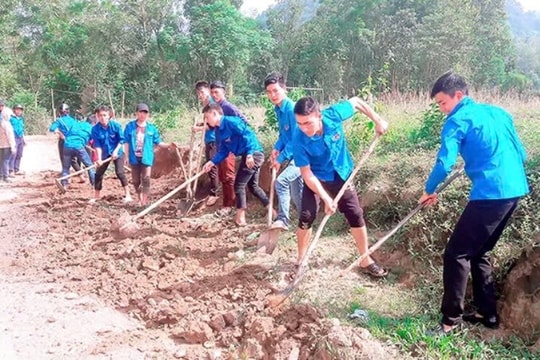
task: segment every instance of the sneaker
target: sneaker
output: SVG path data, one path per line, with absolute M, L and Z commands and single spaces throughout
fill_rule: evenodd
M 22 175 L 26 174 L 22 171 L 19 170 L 15 171 L 15 175 Z
M 499 319 L 497 315 L 493 315 L 491 316 L 485 317 L 477 313 L 471 313 L 469 314 L 464 314 L 462 317 L 463 321 L 465 321 L 472 324 L 481 324 L 488 328 L 493 329 L 498 329 L 499 327 Z
M 130 203 L 134 200 L 130 197 L 125 197 L 122 201 L 124 204 Z
M 10 173 L 9 171 L 8 177 L 13 178 L 15 177 L 15 174 L 12 170 Z
M 284 221 L 280 220 L 276 220 L 271 224 L 270 229 L 280 229 L 286 231 L 288 231 L 288 227 L 285 223 Z
M 437 337 L 441 337 L 451 335 L 457 333 L 460 329 L 459 330 L 459 325 L 455 325 L 450 329 L 445 331 L 443 325 L 444 324 L 438 324 L 436 327 L 426 331 L 426 335 L 428 336 Z
M 220 197 L 214 196 L 209 196 L 206 202 L 206 206 L 211 206 L 215 205 L 219 198 Z
M 93 198 L 89 200 L 88 203 L 91 204 L 95 204 L 97 201 L 97 199 L 95 198 Z

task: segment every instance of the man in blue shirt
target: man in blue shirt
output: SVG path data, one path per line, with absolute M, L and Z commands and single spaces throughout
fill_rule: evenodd
M 298 128 L 294 114 L 294 103 L 287 97 L 285 81 L 283 77 L 280 73 L 274 72 L 267 76 L 264 82 L 267 95 L 270 100 L 275 106 L 275 112 L 277 117 L 279 129 L 279 135 L 271 154 L 271 165 L 277 172 L 282 164 L 288 162 L 285 168 L 279 175 L 276 180 L 275 185 L 276 194 L 278 198 L 278 211 L 277 218 L 270 227 L 273 228 L 287 230 L 290 223 L 290 215 L 289 213 L 291 197 L 298 213 L 300 212 L 303 183 L 299 168 L 295 164 L 293 158 L 293 147 L 292 138 L 294 133 Z
M 436 187 L 450 173 L 456 162 L 459 153 L 465 162 L 465 171 L 472 183 L 469 201 L 455 227 L 444 252 L 443 277 L 444 292 L 441 309 L 442 315 L 441 326 L 436 329 L 437 334 L 449 334 L 462 319 L 472 323 L 480 323 L 489 328 L 497 328 L 499 324 L 491 265 L 487 253 L 493 249 L 522 196 L 529 192 L 524 166 L 526 153 L 514 127 L 511 115 L 501 108 L 491 105 L 477 103 L 469 97 L 467 84 L 462 77 L 452 72 L 447 72 L 436 81 L 431 92 L 441 111 L 447 115 L 441 134 L 441 146 L 434 166 L 425 185 L 424 193 L 418 201 L 429 206 L 437 201 Z M 469 271 L 472 276 L 474 304 L 478 312 L 463 315 L 464 298 Z
M 21 159 L 23 154 L 23 150 L 25 145 L 24 135 L 25 131 L 24 120 L 22 114 L 24 109 L 22 105 L 19 104 L 13 107 L 13 114 L 10 119 L 14 131 L 16 146 L 16 153 L 11 155 L 10 160 L 10 176 L 21 175 L 20 166 Z
M 61 162 L 63 165 L 63 158 L 64 142 L 65 140 L 63 132 L 60 130 L 65 127 L 63 125 L 64 121 L 63 117 L 70 117 L 70 110 L 68 104 L 62 103 L 59 108 L 58 111 L 59 116 L 53 123 L 50 127 L 49 131 L 55 133 L 58 137 L 58 149 Z M 76 157 L 72 159 L 71 166 L 75 172 L 80 170 L 80 160 Z M 80 176 L 81 182 L 85 181 L 82 176 Z
M 100 192 L 102 189 L 103 178 L 110 162 L 102 163 L 102 161 L 110 157 L 114 163 L 116 175 L 120 182 L 124 190 L 124 197 L 123 202 L 128 203 L 132 201 L 128 185 L 128 182 L 124 172 L 124 163 L 125 163 L 123 147 L 124 141 L 124 137 L 121 124 L 114 120 L 110 119 L 111 110 L 107 105 L 102 105 L 97 110 L 95 114 L 99 122 L 93 126 L 91 136 L 95 150 L 97 154 L 97 162 L 99 165 L 96 170 L 94 189 L 94 198 L 89 201 L 93 203 L 100 199 Z
M 234 189 L 236 197 L 236 208 L 237 210 L 235 220 L 236 225 L 241 226 L 247 225 L 245 212 L 247 207 L 245 187 L 248 186 L 253 195 L 261 202 L 264 207 L 269 206 L 269 201 L 267 196 L 263 190 L 259 187 L 259 170 L 264 161 L 264 155 L 263 150 L 255 134 L 248 124 L 240 118 L 235 116 L 224 116 L 222 108 L 219 104 L 208 104 L 203 110 L 206 122 L 209 127 L 217 129 L 219 142 L 218 146 L 218 150 L 214 157 L 203 166 L 203 170 L 207 172 L 215 165 L 218 165 L 232 154 L 236 156 L 242 157 L 239 169 L 234 182 Z
M 63 139 L 62 160 L 62 177 L 67 176 L 69 173 L 70 166 L 72 166 L 74 159 L 79 158 L 86 167 L 90 167 L 92 163 L 85 147 L 90 139 L 92 126 L 86 122 L 80 122 L 68 115 L 65 114 L 59 118 L 50 126 L 49 131 L 58 133 L 61 139 Z M 93 168 L 88 171 L 90 182 L 94 186 L 94 180 L 95 172 Z M 62 186 L 66 189 L 69 180 L 65 179 L 61 181 Z
M 352 172 L 354 165 L 346 143 L 342 122 L 351 118 L 358 110 L 374 121 L 376 133 L 385 134 L 388 124 L 372 108 L 358 97 L 353 97 L 321 111 L 318 103 L 312 97 L 305 97 L 297 101 L 294 109 L 295 117 L 300 131 L 296 131 L 293 138 L 293 157 L 296 164 L 300 169 L 305 185 L 303 189 L 301 211 L 297 233 L 298 251 L 298 264 L 301 262 L 307 250 L 312 231 L 311 227 L 317 215 L 317 204 L 315 195 L 318 195 L 325 208 L 327 214 L 334 213 L 333 199 L 338 193 Z M 337 205 L 338 209 L 344 214 L 350 225 L 352 234 L 361 255 L 368 251 L 368 237 L 362 209 L 355 189 L 352 185 L 344 193 Z M 370 257 L 366 257 L 360 264 L 360 270 L 374 277 L 386 277 L 387 271 L 380 266 Z
M 206 161 L 208 161 L 216 154 L 217 149 L 215 129 L 206 126 L 203 124 L 194 128 L 194 131 L 205 131 L 204 137 L 205 145 L 205 153 Z M 213 167 L 208 173 L 210 181 L 210 193 L 206 203 L 207 206 L 212 206 L 217 202 L 218 198 L 217 193 L 219 185 L 218 171 L 218 167 Z M 198 81 L 195 85 L 197 96 L 203 107 L 214 102 L 214 101 L 210 94 L 210 86 L 208 82 L 204 81 Z
M 236 203 L 235 198 L 235 188 L 234 184 L 235 180 L 235 170 L 236 164 L 234 154 L 230 154 L 218 167 L 219 178 L 222 184 L 223 208 L 217 213 L 220 215 L 226 216 L 232 213 L 233 207 Z M 210 85 L 210 92 L 214 102 L 220 105 L 225 116 L 236 116 L 247 122 L 247 119 L 236 106 L 229 102 L 225 97 L 225 84 L 219 80 L 217 81 L 213 81 Z M 218 139 L 217 143 L 220 143 Z

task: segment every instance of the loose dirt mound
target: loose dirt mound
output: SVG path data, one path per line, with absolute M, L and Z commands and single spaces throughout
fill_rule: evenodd
M 511 329 L 523 337 L 532 340 L 538 340 L 540 331 L 540 243 L 537 243 L 535 246 L 525 252 L 517 262 L 506 278 L 503 293 L 504 298 L 501 308 L 501 316 L 507 328 Z
M 169 200 L 153 212 L 138 221 L 142 229 L 135 236 L 119 241 L 111 236 L 111 225 L 126 209 L 132 215 L 142 210 L 135 205 L 122 205 L 122 189 L 111 171 L 104 180 L 103 200 L 94 205 L 87 204 L 92 191 L 89 185 L 72 182 L 67 195 L 60 195 L 53 183 L 56 172 L 39 173 L 33 183 L 22 179 L 9 187 L 18 194 L 4 210 L 2 226 L 3 238 L 24 239 L 21 249 L 9 259 L 9 274 L 14 278 L 22 277 L 42 283 L 62 284 L 64 291 L 84 296 L 96 296 L 106 304 L 118 309 L 144 324 L 148 332 L 135 334 L 150 342 L 161 341 L 163 336 L 176 342 L 177 349 L 154 349 L 147 357 L 159 359 L 177 358 L 198 359 L 382 359 L 395 357 L 370 338 L 366 330 L 342 325 L 336 320 L 327 320 L 326 313 L 310 305 L 291 305 L 278 309 L 267 308 L 268 297 L 291 271 L 292 263 L 280 263 L 268 255 L 260 255 L 245 245 L 248 236 L 264 229 L 264 208 L 253 209 L 252 216 L 261 218 L 261 224 L 243 228 L 234 227 L 232 220 L 215 217 L 212 210 L 200 205 L 189 217 L 178 219 L 176 203 L 179 197 Z M 174 164 L 168 163 L 169 176 L 153 180 L 151 201 L 173 189 L 182 177 L 181 172 Z M 7 221 L 14 218 L 22 222 Z

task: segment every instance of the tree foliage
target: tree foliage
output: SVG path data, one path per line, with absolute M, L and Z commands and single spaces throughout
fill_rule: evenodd
M 241 0 L 54 0 L 46 2 L 35 0 L 4 0 L 0 15 L 0 96 L 9 98 L 22 93 L 35 107 L 50 108 L 52 88 L 55 102 L 65 101 L 88 112 L 97 104 L 112 101 L 118 110 L 123 99 L 128 113 L 135 102 L 146 101 L 157 111 L 196 104 L 192 83 L 200 79 L 224 81 L 237 99 L 256 101 L 262 89 L 262 82 L 268 71 L 279 70 L 285 74 L 289 85 L 323 88 L 324 102 L 356 94 L 368 85 L 371 93 L 425 91 L 439 74 L 451 68 L 461 72 L 476 86 L 498 87 L 502 90 L 528 91 L 532 84 L 540 87 L 539 36 L 523 25 L 517 28 L 521 37 L 513 38 L 508 23 L 522 15 L 532 24 L 540 23 L 539 18 L 524 13 L 515 0 L 465 0 L 458 2 L 447 0 L 281 0 L 258 19 L 247 18 L 239 12 Z

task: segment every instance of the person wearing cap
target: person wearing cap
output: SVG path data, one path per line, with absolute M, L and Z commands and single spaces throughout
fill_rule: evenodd
M 67 131 L 66 124 L 77 120 L 71 117 L 69 107 L 67 104 L 63 103 L 59 106 L 58 112 L 60 116 L 50 125 L 49 131 L 55 133 L 58 137 L 58 149 L 60 160 L 63 167 L 64 150 L 65 136 L 63 131 Z M 71 162 L 71 166 L 75 172 L 80 170 L 80 161 L 77 157 L 73 157 Z M 84 180 L 81 174 L 80 178 L 82 183 Z
M 13 128 L 15 138 L 16 146 L 16 152 L 13 154 L 11 154 L 10 161 L 10 176 L 18 175 L 22 174 L 20 170 L 20 164 L 23 153 L 23 149 L 25 145 L 24 135 L 25 129 L 24 123 L 24 119 L 22 115 L 24 109 L 22 105 L 18 104 L 12 108 L 14 113 L 10 118 L 10 122 Z
M 11 109 L 6 107 L 4 101 L 0 98 L 0 165 L 1 169 L 0 174 L 1 178 L 0 179 L 3 182 L 9 182 L 8 175 L 9 177 L 9 167 L 10 159 L 11 155 L 16 152 L 16 145 L 14 131 L 8 116 L 7 115 L 11 116 Z
M 293 158 L 293 145 L 292 138 L 294 133 L 298 128 L 294 113 L 294 102 L 287 97 L 285 81 L 282 75 L 277 72 L 272 72 L 265 79 L 264 84 L 267 95 L 269 99 L 275 106 L 275 113 L 278 121 L 279 131 L 279 135 L 277 140 L 271 153 L 271 166 L 278 171 L 282 165 L 288 162 L 286 166 L 276 179 L 275 184 L 275 188 L 278 199 L 278 212 L 276 220 L 272 223 L 271 228 L 276 229 L 288 230 L 290 223 L 290 217 L 289 212 L 291 198 L 299 214 L 301 210 L 301 203 L 303 187 L 304 184 L 301 175 L 300 170 L 295 164 Z
M 196 132 L 201 131 L 205 131 L 205 153 L 206 161 L 208 161 L 217 153 L 217 149 L 215 129 L 207 126 L 203 123 L 194 127 L 192 130 Z M 217 193 L 219 185 L 218 169 L 215 165 L 208 173 L 210 181 L 210 187 L 209 192 L 210 194 L 206 202 L 206 206 L 212 206 L 217 202 L 218 198 Z M 210 94 L 210 84 L 206 81 L 198 81 L 195 85 L 195 89 L 199 100 L 203 107 L 211 103 L 215 103 Z
M 231 214 L 236 203 L 235 196 L 234 185 L 236 174 L 236 158 L 233 154 L 229 154 L 229 156 L 220 163 L 218 169 L 219 178 L 222 184 L 223 200 L 223 208 L 218 213 L 218 215 L 226 216 Z M 217 80 L 212 82 L 210 85 L 210 93 L 213 100 L 220 105 L 223 111 L 223 115 L 239 117 L 246 122 L 248 121 L 244 114 L 234 105 L 227 100 L 225 96 L 225 84 L 221 81 Z M 219 130 L 216 135 L 219 137 Z M 220 143 L 218 139 L 217 143 Z
M 124 172 L 124 165 L 125 161 L 124 154 L 124 134 L 121 124 L 116 121 L 111 119 L 111 110 L 106 104 L 98 107 L 95 114 L 99 122 L 92 127 L 91 137 L 97 157 L 97 162 L 98 166 L 96 170 L 94 189 L 94 198 L 89 201 L 93 203 L 100 199 L 100 193 L 102 189 L 103 178 L 110 162 L 103 163 L 103 160 L 111 157 L 114 164 L 116 176 L 119 180 L 124 190 L 124 197 L 123 202 L 128 203 L 132 201 L 131 195 L 129 190 L 128 181 Z
M 150 190 L 150 184 L 151 168 L 154 162 L 154 146 L 167 147 L 177 147 L 173 142 L 169 144 L 162 142 L 159 132 L 156 126 L 148 121 L 150 110 L 147 104 L 139 103 L 136 107 L 136 118 L 127 123 L 124 130 L 124 152 L 128 155 L 125 161 L 130 163 L 132 177 L 132 181 L 136 191 L 141 206 L 146 206 L 148 197 Z
M 263 206 L 270 206 L 268 197 L 258 184 L 259 180 L 259 170 L 264 161 L 264 155 L 263 150 L 254 132 L 245 121 L 238 117 L 234 116 L 224 116 L 223 111 L 219 104 L 207 104 L 203 110 L 205 120 L 209 127 L 218 129 L 219 138 L 218 150 L 215 156 L 203 166 L 203 170 L 207 172 L 214 166 L 222 162 L 231 154 L 235 156 L 241 156 L 240 166 L 234 182 L 234 189 L 236 197 L 236 213 L 235 222 L 237 226 L 243 226 L 247 225 L 246 218 L 246 185 L 253 195 L 261 202 Z

